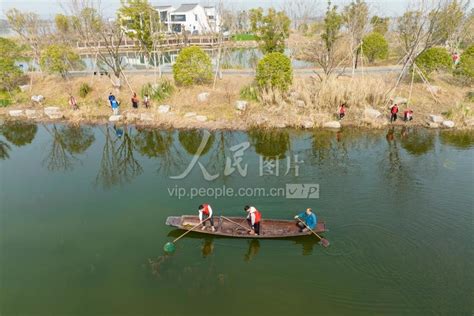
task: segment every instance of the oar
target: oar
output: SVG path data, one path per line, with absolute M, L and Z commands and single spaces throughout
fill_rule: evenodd
M 164 246 L 164 251 L 170 253 L 174 252 L 176 248 L 175 245 L 176 242 L 184 236 L 195 229 L 196 228 L 203 224 L 203 223 L 209 219 L 211 218 L 209 217 L 207 218 L 184 233 L 175 239 L 171 242 L 167 242 Z
M 241 226 L 239 227 L 246 229 L 244 230 L 249 230 L 249 227 L 246 227 L 234 221 L 233 221 L 230 219 L 224 216 L 220 216 L 223 218 L 227 220 L 236 225 Z
M 324 238 L 323 238 L 314 231 L 303 221 L 298 217 L 296 218 L 302 223 L 315 235 L 319 238 L 321 242 L 324 247 L 328 247 L 330 244 L 328 240 Z

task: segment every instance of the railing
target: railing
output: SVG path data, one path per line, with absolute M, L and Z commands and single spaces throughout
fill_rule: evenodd
M 168 37 L 159 41 L 159 42 L 156 46 L 157 49 L 174 49 L 183 47 L 190 46 L 213 47 L 219 45 L 219 38 L 216 36 L 189 36 L 187 37 L 181 36 L 179 37 Z M 77 42 L 76 46 L 79 51 L 94 49 L 103 49 L 107 48 L 108 44 L 104 41 L 91 41 L 89 42 Z M 111 46 L 117 46 L 119 43 L 119 50 L 126 50 L 135 49 L 139 50 L 142 46 L 138 40 L 128 39 L 123 39 L 120 43 L 116 42 L 112 42 Z M 229 37 L 224 37 L 223 42 L 229 41 Z

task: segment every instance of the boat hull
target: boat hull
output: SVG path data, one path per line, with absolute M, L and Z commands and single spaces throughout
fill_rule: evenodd
M 245 227 L 249 227 L 245 217 L 226 217 L 232 221 L 227 220 L 221 216 L 214 216 L 214 224 L 216 228 L 215 232 L 211 231 L 209 223 L 207 223 L 205 230 L 200 229 L 203 227 L 198 227 L 193 230 L 195 232 L 211 235 L 232 237 L 235 238 L 251 238 L 258 239 L 281 238 L 285 238 L 312 235 L 312 232 L 301 232 L 295 220 L 283 220 L 265 219 L 261 221 L 260 235 L 251 235 L 247 232 L 250 228 L 246 229 L 234 223 L 237 223 Z M 199 223 L 199 217 L 192 215 L 184 215 L 182 216 L 171 216 L 167 218 L 166 223 L 169 226 L 175 227 L 182 230 L 190 230 Z M 319 234 L 326 231 L 325 222 L 323 221 L 319 221 L 314 231 Z

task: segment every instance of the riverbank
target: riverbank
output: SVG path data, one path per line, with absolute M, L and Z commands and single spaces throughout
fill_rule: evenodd
M 296 75 L 289 95 L 285 96 L 272 92 L 264 93 L 258 101 L 241 100 L 240 90 L 252 83 L 253 78 L 239 74 L 225 75 L 223 79 L 217 81 L 215 88 L 211 86 L 196 86 L 188 88 L 176 88 L 173 94 L 168 98 L 159 102 L 154 101 L 148 110 L 140 103 L 139 109 L 133 109 L 130 103 L 131 90 L 139 92 L 142 86 L 149 82 L 153 84 L 154 79 L 146 75 L 128 75 L 128 82 L 119 91 L 112 89 L 110 80 L 106 77 L 73 78 L 66 80 L 51 76 L 33 78 L 33 86 L 20 93 L 16 94 L 11 105 L 0 109 L 0 116 L 7 120 L 16 119 L 44 122 L 62 121 L 78 124 L 101 124 L 114 120 L 119 123 L 171 128 L 198 128 L 244 130 L 257 127 L 268 128 L 305 128 L 357 126 L 358 127 L 381 128 L 390 124 L 388 106 L 389 100 L 386 95 L 395 79 L 394 74 L 389 73 L 332 79 L 321 83 L 316 77 L 309 75 Z M 399 119 L 394 125 L 424 126 L 434 128 L 442 128 L 473 129 L 474 123 L 471 109 L 474 103 L 466 97 L 471 88 L 456 85 L 441 76 L 434 79 L 430 90 L 425 84 L 415 83 L 412 88 L 409 83 L 403 83 L 392 96 L 397 97 L 409 98 L 409 108 L 415 112 L 413 121 L 405 123 Z M 121 104 L 119 117 L 113 117 L 107 99 L 110 92 L 114 93 Z M 84 99 L 78 96 L 79 87 L 83 82 L 92 86 L 92 90 Z M 339 104 L 347 102 L 347 116 L 339 122 L 336 114 Z M 78 100 L 79 110 L 71 110 L 67 103 L 69 92 Z M 30 97 L 41 94 L 45 99 L 40 103 L 33 103 Z M 408 107 L 400 106 L 400 119 L 403 111 Z

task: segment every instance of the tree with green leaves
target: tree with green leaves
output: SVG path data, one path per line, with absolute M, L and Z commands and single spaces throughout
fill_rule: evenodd
M 367 31 L 368 19 L 368 6 L 366 2 L 362 0 L 354 0 L 349 5 L 345 6 L 342 15 L 345 25 L 350 36 L 350 52 L 352 56 L 352 72 L 354 76 L 354 71 L 357 67 L 359 54 L 360 54 L 360 46 L 362 42 L 362 38 Z
M 283 53 L 285 48 L 285 41 L 289 36 L 290 31 L 289 30 L 291 21 L 283 10 L 278 12 L 272 8 L 268 9 L 267 15 L 264 15 L 264 10 L 261 8 L 250 10 L 250 18 L 251 30 L 260 44 L 260 50 L 265 54 L 275 52 Z
M 372 31 L 384 35 L 388 32 L 389 24 L 390 19 L 387 17 L 380 17 L 375 15 L 371 17 L 370 23 L 372 26 Z
M 430 74 L 436 71 L 447 70 L 451 68 L 452 62 L 451 57 L 449 53 L 445 48 L 441 47 L 433 47 L 424 51 L 424 52 L 417 56 L 415 62 L 418 67 L 421 71 L 425 77 L 429 78 Z
M 64 79 L 70 70 L 77 67 L 82 65 L 81 60 L 78 54 L 73 51 L 72 48 L 66 45 L 58 44 L 54 44 L 49 46 L 42 52 L 40 60 L 40 64 L 42 68 L 46 70 L 50 73 L 56 73 L 60 74 Z
M 363 53 L 368 59 L 370 63 L 374 62 L 377 59 L 386 59 L 388 56 L 388 48 L 389 50 L 388 42 L 382 34 L 376 32 L 372 32 L 363 39 L 363 43 L 362 47 Z
M 148 0 L 121 0 L 121 6 L 118 12 L 118 18 L 120 21 L 123 29 L 127 36 L 138 40 L 148 53 L 152 51 L 155 39 L 161 30 L 161 25 L 159 12 L 152 7 Z
M 280 52 L 275 52 L 267 54 L 258 64 L 256 71 L 256 81 L 259 88 L 263 89 L 267 88 L 274 89 L 284 92 L 288 92 L 293 80 L 293 71 L 290 59 Z
M 69 19 L 66 15 L 62 14 L 56 14 L 54 18 L 54 22 L 56 29 L 57 32 L 62 35 L 66 35 L 69 33 L 70 29 L 70 23 Z
M 466 81 L 474 82 L 474 45 L 472 45 L 466 49 L 461 56 L 461 58 L 456 70 L 455 71 L 455 75 L 463 77 L 468 80 Z
M 173 67 L 173 73 L 174 79 L 177 85 L 188 86 L 195 84 L 206 84 L 211 82 L 212 78 L 212 65 L 210 57 L 200 48 L 196 46 L 183 48 L 180 52 Z
M 23 42 L 31 48 L 35 62 L 39 65 L 39 61 L 42 47 L 46 46 L 51 34 L 48 23 L 40 19 L 39 15 L 33 12 L 22 12 L 17 9 L 11 9 L 6 12 L 6 15 L 9 25 L 13 31 L 19 35 Z
M 331 57 L 336 42 L 340 35 L 340 30 L 342 26 L 343 22 L 343 17 L 337 11 L 337 6 L 331 6 L 331 2 L 329 0 L 328 5 L 326 13 L 324 20 L 324 30 L 321 36 L 324 42 L 328 57 Z
M 24 80 L 25 76 L 23 73 L 15 63 L 15 61 L 26 59 L 23 55 L 23 47 L 19 46 L 13 41 L 9 39 L 0 37 L 0 90 L 7 91 L 11 96 L 11 92 Z

